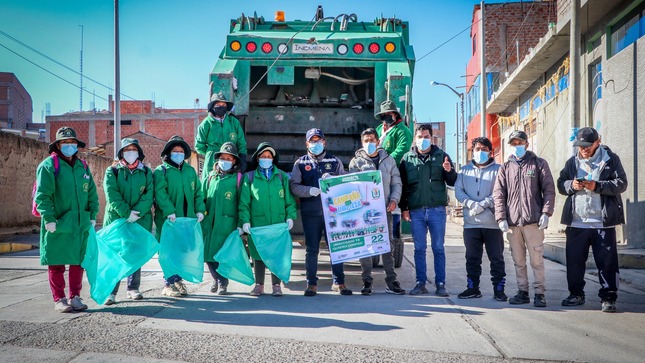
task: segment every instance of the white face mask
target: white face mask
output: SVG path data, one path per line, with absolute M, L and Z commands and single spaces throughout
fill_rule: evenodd
M 139 155 L 138 151 L 125 151 L 123 152 L 123 156 L 124 160 L 129 164 L 132 164 L 138 159 Z

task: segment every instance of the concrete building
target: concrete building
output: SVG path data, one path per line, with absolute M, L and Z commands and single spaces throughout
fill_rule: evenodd
M 440 148 L 445 150 L 446 130 L 444 121 L 439 121 L 441 122 L 431 122 L 432 127 L 433 131 L 433 138 L 432 143 Z M 453 157 L 455 156 L 450 156 Z
M 33 105 L 31 96 L 13 73 L 0 72 L 0 128 L 4 129 L 27 130 L 27 125 L 32 122 Z
M 645 85 L 645 8 L 645 1 L 597 0 L 581 0 L 578 15 L 581 40 L 577 46 L 580 52 L 579 71 L 576 75 L 579 87 L 578 120 L 572 120 L 570 109 L 570 72 L 571 60 L 569 56 L 570 28 L 573 9 L 571 0 L 558 0 L 557 5 L 558 16 L 557 23 L 546 31 L 538 43 L 494 93 L 487 105 L 487 112 L 497 115 L 502 151 L 506 145 L 504 141 L 514 129 L 523 129 L 531 136 L 529 149 L 549 161 L 555 179 L 574 150 L 571 138 L 577 127 L 591 126 L 599 131 L 603 143 L 620 156 L 628 178 L 628 190 L 622 195 L 625 203 L 626 224 L 617 230 L 622 248 L 645 248 L 645 226 L 642 222 L 645 216 L 645 170 L 639 163 L 639 141 L 641 136 L 645 137 L 645 130 L 638 127 L 638 119 L 645 111 L 645 97 L 642 92 Z M 565 197 L 558 196 L 550 232 L 564 228 L 559 222 Z

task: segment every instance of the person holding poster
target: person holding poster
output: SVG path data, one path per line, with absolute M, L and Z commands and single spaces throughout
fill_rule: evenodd
M 290 185 L 291 193 L 300 198 L 302 222 L 305 234 L 306 254 L 305 264 L 307 277 L 307 287 L 304 293 L 305 296 L 315 296 L 317 292 L 317 267 L 320 242 L 325 229 L 325 223 L 320 195 L 319 180 L 324 175 L 339 175 L 346 174 L 341 160 L 326 151 L 326 141 L 323 133 L 320 129 L 314 128 L 307 131 L 305 142 L 308 152 L 294 163 Z M 339 291 L 341 295 L 352 295 L 352 291 L 346 287 L 343 263 L 332 264 L 333 289 Z
M 405 291 L 400 287 L 394 267 L 394 259 L 391 251 L 393 250 L 392 237 L 392 211 L 396 208 L 400 198 L 402 189 L 400 175 L 396 162 L 384 149 L 379 146 L 379 141 L 376 130 L 372 128 L 368 128 L 361 133 L 362 148 L 356 151 L 355 156 L 350 162 L 349 167 L 349 173 L 371 170 L 377 170 L 381 171 L 384 195 L 384 200 L 386 204 L 387 219 L 389 235 L 390 251 L 382 254 L 383 266 L 386 276 L 385 281 L 387 286 L 385 292 L 393 294 L 404 295 Z M 361 291 L 361 295 L 371 295 L 373 278 L 371 272 L 373 266 L 372 257 L 364 257 L 360 259 L 362 272 L 363 287 Z
M 449 157 L 441 148 L 432 144 L 432 124 L 417 124 L 414 137 L 415 144 L 409 152 L 405 154 L 399 166 L 403 188 L 402 196 L 399 205 L 402 211 L 402 219 L 411 222 L 411 231 L 414 242 L 414 252 L 416 275 L 416 286 L 410 291 L 410 295 L 427 294 L 426 283 L 427 279 L 426 254 L 428 229 L 431 236 L 431 246 L 433 250 L 436 291 L 436 295 L 445 297 L 449 295 L 445 287 L 445 256 L 444 243 L 446 224 L 446 206 L 448 202 L 446 184 L 453 187 L 458 176 Z
M 251 234 L 251 227 L 267 226 L 286 222 L 289 230 L 293 227 L 293 222 L 297 215 L 295 200 L 289 189 L 289 183 L 287 174 L 275 166 L 278 162 L 279 155 L 269 142 L 262 142 L 252 156 L 252 160 L 258 165 L 255 171 L 247 172 L 244 177 L 240 191 L 239 212 L 239 218 L 243 231 L 249 235 L 248 240 L 249 251 L 254 261 L 254 265 L 256 285 L 250 293 L 251 296 L 258 296 L 264 294 L 264 286 L 266 266 L 255 243 L 268 243 L 272 241 L 261 240 L 255 241 Z M 271 275 L 272 295 L 278 297 L 283 295 L 281 288 L 281 280 L 272 271 Z

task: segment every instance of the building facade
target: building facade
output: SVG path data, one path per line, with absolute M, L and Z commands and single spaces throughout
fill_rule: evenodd
M 5 129 L 26 130 L 28 125 L 32 122 L 33 107 L 32 100 L 30 95 L 16 76 L 12 73 L 0 72 L 0 128 Z

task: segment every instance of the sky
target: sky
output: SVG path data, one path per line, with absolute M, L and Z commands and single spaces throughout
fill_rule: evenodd
M 419 122 L 446 122 L 446 150 L 455 157 L 455 105 L 460 99 L 446 87 L 429 85 L 432 80 L 448 84 L 459 91 L 464 92 L 466 67 L 471 54 L 470 31 L 473 9 L 478 0 L 400 0 L 395 2 L 380 0 L 325 1 L 259 0 L 218 1 L 214 0 L 120 0 L 119 5 L 121 99 L 154 100 L 159 108 L 193 108 L 195 99 L 200 99 L 200 106 L 205 107 L 209 96 L 208 76 L 224 46 L 230 20 L 255 13 L 271 21 L 276 10 L 283 10 L 287 20 L 311 20 L 318 5 L 322 5 L 326 16 L 355 13 L 360 21 L 372 21 L 379 16 L 394 17 L 410 22 L 410 43 L 414 48 L 417 60 L 413 88 L 414 115 Z M 44 122 L 45 103 L 51 104 L 51 116 L 80 109 L 80 76 L 73 71 L 80 72 L 81 34 L 83 38 L 83 74 L 93 80 L 83 79 L 83 110 L 90 110 L 93 101 L 96 109 L 107 109 L 107 99 L 114 85 L 114 0 L 2 0 L 0 4 L 0 71 L 14 73 L 33 98 L 33 122 Z M 492 3 L 505 1 L 486 1 Z

